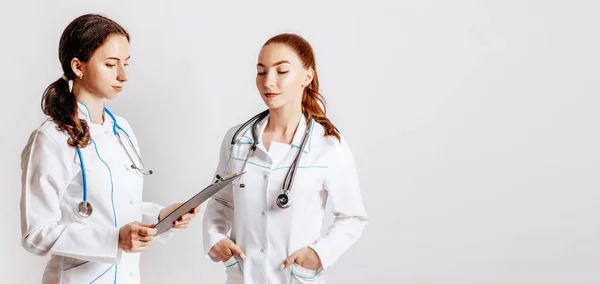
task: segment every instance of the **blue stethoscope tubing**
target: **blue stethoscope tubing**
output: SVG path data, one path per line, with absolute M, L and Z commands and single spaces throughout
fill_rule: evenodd
M 123 149 L 128 156 L 132 163 L 131 168 L 134 169 L 144 175 L 149 175 L 153 173 L 153 171 L 149 169 L 148 173 L 144 172 L 143 167 L 143 163 L 139 154 L 137 150 L 133 144 L 129 135 L 123 128 L 119 126 L 115 117 L 105 106 L 104 110 L 106 114 L 108 114 L 113 121 L 113 133 L 117 138 Z M 87 185 L 87 178 L 83 156 L 79 147 L 76 148 L 76 149 L 80 164 L 82 175 L 83 200 L 78 204 L 78 212 L 80 216 L 85 218 L 90 217 L 93 211 L 93 208 L 90 202 L 88 202 L 87 194 L 88 190 Z M 122 141 L 118 130 L 121 130 L 126 136 L 128 140 L 131 147 L 135 153 L 136 157 L 139 161 L 140 167 L 136 166 L 133 159 L 127 150 L 124 143 Z

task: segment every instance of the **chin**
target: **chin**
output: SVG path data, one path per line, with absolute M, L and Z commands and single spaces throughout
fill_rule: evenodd
M 278 100 L 267 99 L 265 99 L 263 100 L 266 106 L 270 109 L 275 109 L 279 108 L 284 105 L 282 103 L 277 101 Z
M 113 91 L 108 93 L 104 95 L 104 97 L 109 100 L 112 100 L 116 98 L 119 94 L 119 92 Z

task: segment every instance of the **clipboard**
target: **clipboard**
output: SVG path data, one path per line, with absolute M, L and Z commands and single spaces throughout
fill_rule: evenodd
M 216 193 L 222 189 L 226 186 L 232 183 L 235 178 L 237 178 L 246 173 L 247 172 L 243 172 L 238 174 L 233 174 L 226 176 L 214 183 L 205 188 L 192 197 L 177 208 L 165 217 L 154 226 L 157 230 L 157 236 L 167 231 L 173 227 L 173 223 L 178 219 L 199 205 L 207 200 Z

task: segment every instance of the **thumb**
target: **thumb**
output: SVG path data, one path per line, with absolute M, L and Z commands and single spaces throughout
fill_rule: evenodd
M 229 249 L 235 254 L 240 256 L 243 259 L 247 258 L 243 250 L 236 245 L 235 243 L 231 242 L 230 246 L 229 244 Z
M 288 257 L 280 267 L 280 270 L 283 270 L 288 267 L 292 264 L 294 263 L 297 258 L 297 252 L 294 252 L 293 254 Z

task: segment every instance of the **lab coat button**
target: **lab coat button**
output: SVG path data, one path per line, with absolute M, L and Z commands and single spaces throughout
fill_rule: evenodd
M 108 131 L 103 132 L 106 134 L 108 134 Z
M 265 174 L 264 177 L 266 179 L 268 179 L 269 176 Z
M 260 249 L 260 252 L 263 253 L 264 253 L 264 249 Z
M 263 215 L 264 217 L 265 213 L 264 211 L 260 213 L 262 214 L 260 215 Z
M 131 200 L 130 199 L 129 204 L 133 204 L 133 200 Z
M 134 273 L 130 273 L 130 276 L 133 277 L 134 275 Z

